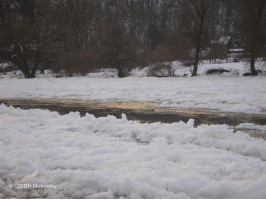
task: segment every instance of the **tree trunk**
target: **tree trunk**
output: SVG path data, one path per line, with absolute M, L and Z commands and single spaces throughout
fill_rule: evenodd
M 193 69 L 192 76 L 197 76 L 198 65 L 199 61 L 200 48 L 199 45 L 197 45 L 195 55 L 195 60 Z
M 204 0 L 201 0 L 200 4 L 201 6 L 201 15 L 199 15 L 200 20 L 199 18 L 200 23 L 198 31 L 196 32 L 195 43 L 195 48 L 196 50 L 195 55 L 195 59 L 193 71 L 192 76 L 197 76 L 197 72 L 198 68 L 199 58 L 201 49 L 202 37 L 205 20 L 205 15 L 206 10 L 204 10 Z
M 32 78 L 30 73 L 28 73 L 30 72 L 19 67 L 21 70 L 25 78 Z
M 35 78 L 36 68 L 33 69 L 32 72 L 30 72 L 29 67 L 27 62 L 23 62 L 25 63 L 19 65 L 17 62 L 16 64 L 22 72 L 25 78 Z M 15 64 L 14 61 L 13 63 Z
M 251 71 L 251 75 L 254 76 L 258 75 L 258 73 L 255 68 L 255 56 L 253 52 L 251 54 L 250 63 Z
M 22 72 L 25 78 L 32 78 L 31 75 L 31 74 L 28 69 L 29 69 L 26 65 L 25 67 L 25 63 L 24 65 L 17 65 Z
M 250 65 L 251 75 L 254 76 L 258 75 L 258 73 L 255 68 L 255 63 L 256 49 L 257 37 L 256 32 L 253 36 L 251 47 L 250 61 Z
M 122 67 L 120 66 L 117 67 L 118 73 L 118 77 L 121 78 L 125 77 L 125 74 Z
M 33 69 L 31 73 L 29 78 L 35 78 L 36 70 L 37 69 Z

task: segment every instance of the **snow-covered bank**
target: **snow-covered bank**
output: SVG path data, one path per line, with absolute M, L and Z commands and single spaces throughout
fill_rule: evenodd
M 224 60 L 216 59 L 216 63 L 212 63 L 208 60 L 201 60 L 198 67 L 198 75 L 206 75 L 208 70 L 213 69 L 223 69 L 229 71 L 220 75 L 223 76 L 243 76 L 244 73 L 250 73 L 250 63 L 243 60 L 238 62 L 234 62 L 233 63 L 234 59 L 229 58 Z M 171 70 L 175 76 L 179 77 L 185 74 L 187 75 L 192 73 L 193 66 L 185 66 L 183 62 L 179 61 L 174 61 L 172 62 L 167 62 L 163 63 L 171 66 Z M 117 74 L 117 70 L 112 68 L 102 68 L 86 74 L 83 76 L 93 78 L 118 78 Z M 150 76 L 150 70 L 155 66 L 153 64 L 142 68 L 144 67 L 138 67 L 133 69 L 129 72 L 129 76 L 134 77 L 145 77 Z M 23 73 L 19 70 L 13 70 L 9 72 L 0 73 L 0 79 L 13 78 L 24 78 Z M 263 61 L 263 59 L 258 59 L 256 63 L 256 70 L 260 70 L 259 75 L 266 76 L 266 61 Z M 49 78 L 58 76 L 53 74 L 51 70 L 45 70 L 43 75 L 40 70 L 37 70 L 36 75 L 37 78 Z M 3 64 L 8 65 L 8 62 Z M 66 75 L 61 74 L 62 77 Z M 74 77 L 78 75 L 73 74 Z M 1 69 L 1 64 L 0 67 Z
M 232 129 L 225 125 L 204 125 L 194 128 L 192 119 L 187 123 L 160 124 L 162 123 L 142 124 L 135 121 L 128 121 L 124 115 L 121 120 L 111 116 L 98 118 L 88 114 L 84 117 L 80 117 L 78 113 L 72 113 L 62 116 L 55 112 L 40 110 L 23 110 L 1 105 L 0 110 L 1 121 L 0 148 L 0 197 L 11 197 L 30 198 L 34 197 L 71 198 L 115 198 L 119 197 L 136 198 L 266 198 L 266 140 L 250 138 L 247 134 L 239 132 L 233 133 Z M 56 185 L 56 189 L 17 189 L 18 184 L 23 183 L 31 184 Z M 13 188 L 8 184 L 13 184 Z
M 260 113 L 266 111 L 266 79 L 264 76 L 252 77 L 234 77 L 206 76 L 208 77 L 162 78 L 144 78 L 130 77 L 121 79 L 111 78 L 89 78 L 85 77 L 67 78 L 61 78 L 57 79 L 53 78 L 35 79 L 0 79 L 0 98 L 53 98 L 76 99 L 88 100 L 111 101 L 150 101 L 157 102 L 156 106 L 161 107 L 169 107 L 175 109 L 189 109 L 193 108 L 218 109 L 222 111 L 229 112 Z
M 206 75 L 207 71 L 211 69 L 222 69 L 230 71 L 222 74 L 224 75 L 221 76 L 243 76 L 244 73 L 250 73 L 250 64 L 247 62 L 241 61 L 243 62 L 232 62 L 232 60 L 219 60 L 218 58 L 217 63 L 212 63 L 211 64 L 209 60 L 205 60 L 201 61 L 198 67 L 198 75 Z M 192 73 L 193 66 L 187 67 L 189 66 L 184 66 L 183 62 L 177 61 L 173 61 L 175 62 L 166 62 L 171 65 L 173 71 L 175 76 L 183 76 L 184 74 L 188 74 L 187 75 Z M 145 77 L 149 76 L 149 72 L 150 68 L 154 65 L 150 65 L 141 69 L 139 68 L 134 69 L 130 72 L 130 76 L 141 77 Z M 266 75 L 266 62 L 261 60 L 258 60 L 256 64 L 256 69 L 261 71 L 262 73 L 259 75 Z M 111 73 L 109 72 L 110 73 L 109 78 L 111 74 Z

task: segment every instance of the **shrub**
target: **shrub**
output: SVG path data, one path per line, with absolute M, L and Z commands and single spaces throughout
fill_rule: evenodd
M 183 64 L 185 67 L 189 67 L 194 65 L 194 60 L 187 60 L 183 62 Z
M 167 63 L 165 63 L 161 62 L 157 63 L 150 67 L 148 72 L 148 76 L 161 77 L 171 77 L 175 76 L 175 69 L 173 69 L 171 63 Z
M 223 59 L 227 57 L 227 51 L 226 46 L 221 44 L 215 43 L 214 42 L 211 46 L 211 48 L 209 52 L 207 57 L 210 61 L 210 63 L 216 63 L 216 59 Z
M 18 68 L 12 64 L 10 63 L 8 63 L 9 65 L 5 67 L 0 67 L 0 73 L 4 73 L 9 72 L 13 70 L 17 70 Z
M 172 57 L 169 48 L 164 44 L 158 44 L 155 49 L 149 49 L 151 48 L 146 49 L 142 52 L 138 54 L 138 60 L 143 66 L 148 65 L 152 63 L 160 63 L 160 65 L 164 62 L 171 60 L 172 60 Z
M 93 62 L 93 58 L 91 53 L 89 52 L 81 51 L 77 51 L 75 52 L 66 54 L 59 59 L 59 65 L 60 69 L 64 69 L 64 72 L 69 76 L 73 76 L 74 74 L 79 75 L 85 75 L 85 74 L 90 72 L 96 68 L 96 66 Z
M 209 74 L 207 75 L 212 74 L 221 74 L 225 72 L 229 72 L 231 71 L 221 68 L 217 69 L 211 69 L 207 70 L 206 74 Z

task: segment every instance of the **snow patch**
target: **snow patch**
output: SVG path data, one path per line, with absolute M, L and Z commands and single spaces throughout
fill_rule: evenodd
M 0 185 L 1 197 L 20 198 L 36 198 L 40 197 L 53 198 L 266 198 L 266 141 L 261 139 L 255 139 L 246 134 L 239 131 L 233 134 L 233 129 L 226 125 L 202 125 L 194 128 L 194 120 L 169 124 L 157 123 L 142 123 L 127 120 L 126 115 L 122 114 L 122 119 L 118 119 L 113 116 L 97 118 L 89 114 L 83 117 L 77 112 L 61 116 L 57 113 L 39 109 L 25 110 L 8 107 L 2 104 L 0 108 L 1 125 L 0 142 Z M 8 183 L 16 186 L 23 180 L 29 184 L 56 184 L 56 189 L 23 190 L 14 188 L 8 188 Z
M 129 102 L 127 101 L 155 102 L 157 107 L 167 107 L 173 109 L 207 109 L 220 110 L 226 112 L 259 113 L 265 112 L 266 108 L 266 80 L 264 76 L 252 77 L 232 77 L 206 76 L 208 77 L 178 78 L 161 78 L 147 77 L 143 78 L 135 77 L 130 77 L 121 79 L 111 78 L 93 78 L 83 77 L 61 78 L 57 79 L 53 78 L 39 79 L 0 79 L 0 98 L 50 98 L 73 99 L 87 100 L 110 101 Z

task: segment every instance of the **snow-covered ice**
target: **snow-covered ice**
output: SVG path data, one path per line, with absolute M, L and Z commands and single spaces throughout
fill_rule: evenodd
M 157 107 L 169 107 L 173 109 L 217 109 L 226 112 L 266 113 L 266 79 L 264 76 L 252 77 L 235 77 L 213 76 L 207 76 L 205 77 L 187 77 L 183 78 L 179 77 L 171 78 L 135 77 L 130 77 L 121 79 L 115 78 L 91 78 L 87 77 L 61 78 L 13 79 L 0 79 L 0 98 L 52 98 L 75 99 L 88 100 L 111 101 L 117 101 L 121 102 L 130 101 L 150 101 L 155 102 Z
M 258 125 L 252 124 L 254 123 L 242 123 L 237 126 L 235 127 L 240 129 L 243 128 L 241 129 L 254 130 L 265 131 L 266 133 L 266 126 Z
M 52 112 L 45 110 L 23 110 L 0 105 L 1 130 L 0 137 L 0 197 L 11 197 L 30 198 L 34 197 L 63 198 L 118 198 L 122 197 L 131 198 L 266 198 L 266 141 L 261 139 L 255 139 L 246 134 L 239 131 L 233 133 L 233 128 L 226 125 L 202 125 L 195 128 L 192 119 L 186 123 L 182 122 L 167 124 L 157 123 L 145 124 L 134 121 L 129 121 L 124 114 L 120 120 L 112 116 L 97 118 L 89 114 L 83 117 L 76 113 L 61 116 L 56 112 Z M 18 184 L 23 182 L 29 184 L 39 184 L 56 185 L 56 189 L 17 189 Z M 14 188 L 9 188 L 7 184 L 13 184 Z M 251 127 L 251 124 L 245 125 Z

